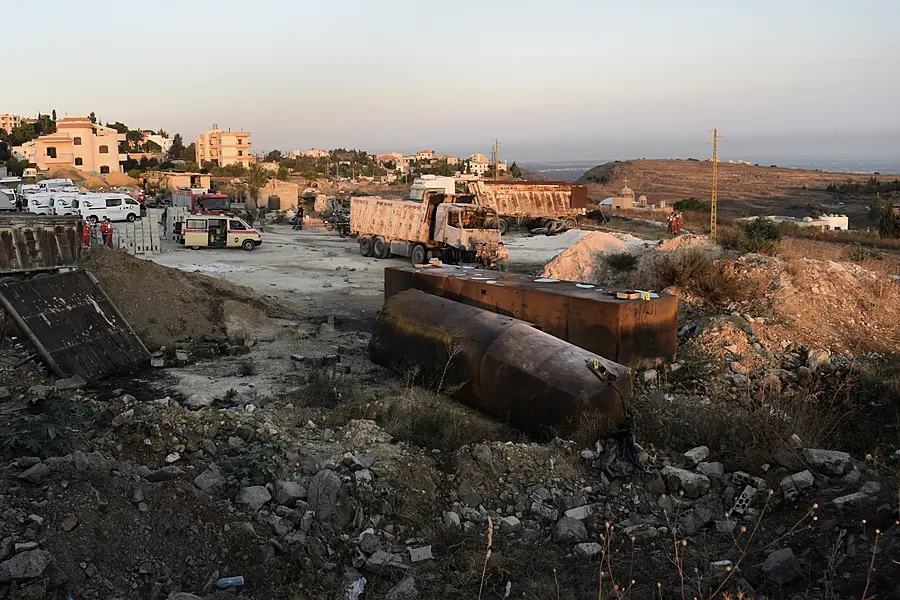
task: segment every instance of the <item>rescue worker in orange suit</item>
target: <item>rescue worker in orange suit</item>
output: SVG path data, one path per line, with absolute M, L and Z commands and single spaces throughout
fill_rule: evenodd
M 86 220 L 83 224 L 83 247 L 86 249 L 90 247 L 91 243 L 92 227 L 92 223 L 90 220 Z
M 113 247 L 112 240 L 112 227 L 108 217 L 104 217 L 103 221 L 101 224 L 101 232 L 103 244 L 111 248 Z

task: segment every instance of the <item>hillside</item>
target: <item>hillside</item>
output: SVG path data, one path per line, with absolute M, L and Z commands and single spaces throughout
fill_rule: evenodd
M 844 184 L 851 178 L 857 181 L 868 178 L 864 175 L 844 173 L 723 163 L 719 163 L 719 180 L 718 195 L 721 211 L 734 215 L 773 214 L 804 216 L 816 209 L 826 212 L 840 212 L 858 220 L 865 218 L 870 198 L 830 193 L 825 190 L 829 183 Z M 612 195 L 626 183 L 637 194 L 645 194 L 652 203 L 663 199 L 669 202 L 691 197 L 708 201 L 711 191 L 711 165 L 709 161 L 685 160 L 633 160 L 606 163 L 591 169 L 578 181 L 589 184 L 590 199 L 597 202 Z M 879 175 L 881 181 L 900 181 L 900 175 Z

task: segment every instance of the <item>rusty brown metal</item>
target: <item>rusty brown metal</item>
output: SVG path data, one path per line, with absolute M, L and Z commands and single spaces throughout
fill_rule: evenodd
M 633 368 L 650 366 L 660 361 L 674 361 L 677 344 L 677 300 L 673 295 L 659 294 L 648 300 L 617 299 L 614 290 L 572 282 L 548 280 L 522 275 L 482 270 L 451 267 L 432 268 L 388 267 L 385 271 L 385 299 L 410 288 L 529 322 L 547 333 L 614 361 Z
M 455 388 L 463 401 L 538 436 L 554 435 L 582 411 L 590 409 L 601 411 L 613 426 L 622 422 L 631 397 L 632 381 L 629 369 L 541 331 L 519 320 L 414 290 L 406 290 L 387 299 L 379 315 L 370 345 L 371 359 L 378 364 L 401 371 L 412 369 L 443 384 L 443 389 Z
M 22 214 L 0 215 L 0 274 L 14 274 L 64 269 L 77 267 L 82 246 L 81 219 L 77 217 L 57 217 Z
M 548 217 L 557 218 L 584 214 L 587 206 L 588 192 L 586 185 L 561 182 L 535 181 L 531 182 L 475 181 L 468 184 L 468 192 L 476 197 L 478 204 L 494 208 L 500 216 L 513 217 Z
M 92 381 L 135 366 L 149 360 L 149 352 L 127 322 L 90 273 L 80 270 L 63 273 L 40 275 L 27 279 L 0 282 L 0 307 L 10 315 L 19 330 L 28 337 L 50 370 L 58 377 L 70 377 L 77 374 L 87 381 Z

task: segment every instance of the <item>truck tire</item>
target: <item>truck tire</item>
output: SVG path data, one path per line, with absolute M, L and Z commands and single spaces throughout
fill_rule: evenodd
M 509 230 L 509 222 L 505 219 L 500 219 L 499 222 L 499 227 L 498 227 L 501 235 L 505 235 Z
M 388 243 L 380 236 L 374 238 L 373 247 L 373 254 L 376 258 L 383 259 L 390 257 L 390 247 Z
M 414 266 L 418 264 L 427 264 L 427 252 L 425 246 L 419 244 L 414 247 L 411 253 L 411 261 Z
M 547 235 L 554 235 L 562 231 L 564 227 L 564 224 L 562 220 L 555 219 L 551 219 L 547 225 Z
M 242 248 L 246 251 L 250 251 L 254 250 L 256 246 L 253 240 L 247 239 L 242 244 Z
M 372 243 L 373 241 L 371 236 L 363 236 L 359 238 L 359 247 L 361 255 L 365 257 L 371 257 L 373 253 Z
M 564 223 L 564 224 L 567 229 L 572 229 L 577 227 L 577 219 L 574 217 L 570 216 L 565 218 Z
M 132 213 L 129 213 L 126 218 L 126 220 L 130 223 L 134 222 L 136 219 L 136 215 Z

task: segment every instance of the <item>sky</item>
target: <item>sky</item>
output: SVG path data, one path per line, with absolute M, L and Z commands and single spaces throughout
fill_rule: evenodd
M 900 37 L 896 33 L 900 4 L 895 0 L 795 0 L 732 2 L 697 0 L 516 0 L 429 2 L 422 0 L 311 2 L 307 0 L 156 0 L 152 3 L 46 0 L 29 9 L 32 15 L 4 29 L 4 43 L 29 79 L 4 77 L 0 89 L 0 112 L 29 115 L 54 108 L 59 116 L 95 113 L 101 120 L 181 133 L 188 142 L 211 125 L 251 131 L 254 150 L 347 147 L 377 152 L 429 150 L 453 154 L 488 153 L 499 137 L 501 158 L 525 160 L 708 156 L 708 129 L 719 128 L 722 158 L 804 155 L 883 158 L 900 156 Z

